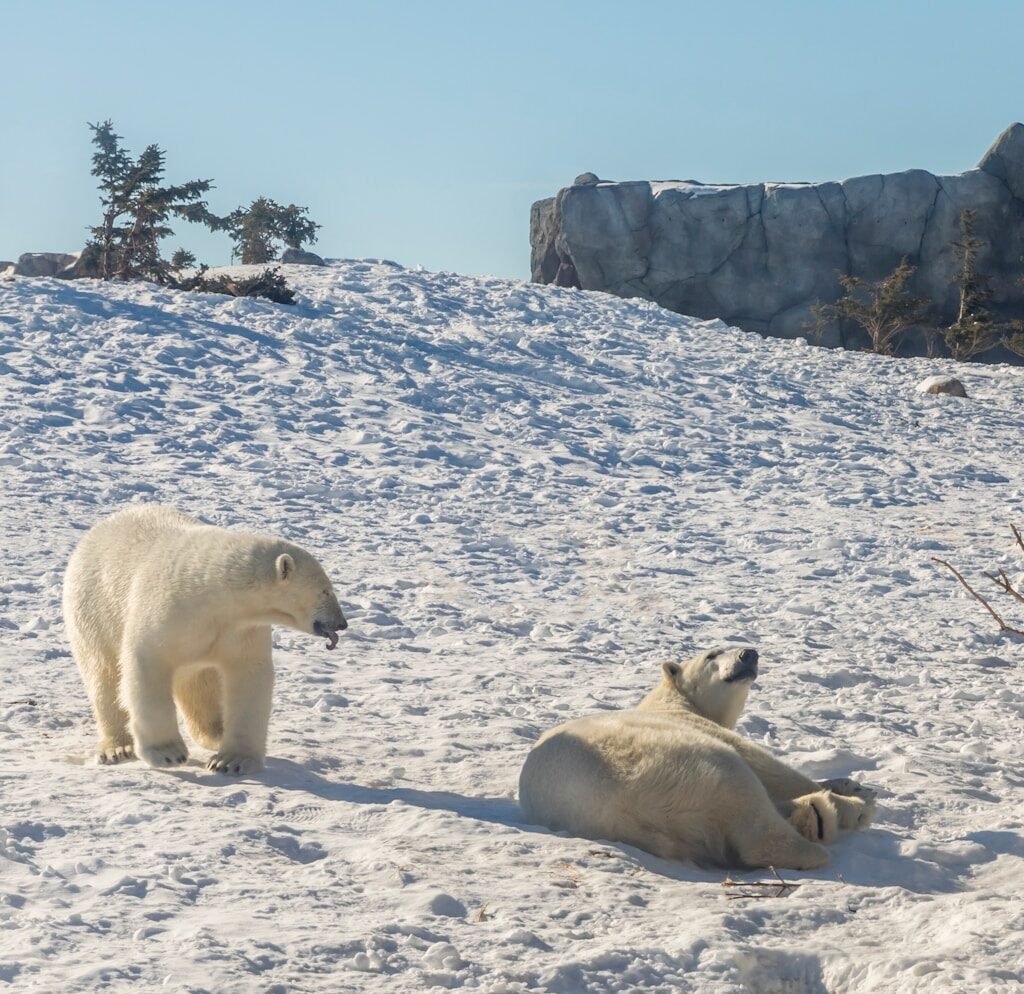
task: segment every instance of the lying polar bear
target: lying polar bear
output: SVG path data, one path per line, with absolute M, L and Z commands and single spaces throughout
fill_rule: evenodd
M 347 624 L 330 581 L 315 557 L 282 539 L 229 531 L 206 524 L 170 508 L 150 505 L 127 508 L 98 523 L 85 535 L 70 559 L 64 583 L 64 618 L 71 646 L 100 727 L 96 755 L 100 763 L 116 763 L 135 754 L 151 766 L 162 767 L 184 763 L 188 753 L 177 726 L 176 701 L 195 740 L 215 752 L 207 767 L 218 772 L 245 774 L 261 768 L 264 759 L 272 693 L 271 625 L 278 624 L 327 639 L 331 649 Z
M 750 648 L 708 650 L 684 664 L 664 663 L 662 681 L 635 709 L 594 715 L 568 722 L 544 734 L 527 757 L 519 782 L 520 803 L 528 820 L 584 837 L 623 841 L 665 858 L 689 860 L 706 865 L 811 869 L 825 865 L 829 858 L 826 847 L 842 831 L 868 827 L 874 816 L 874 792 L 850 779 L 814 782 L 733 731 L 757 671 L 758 653 Z

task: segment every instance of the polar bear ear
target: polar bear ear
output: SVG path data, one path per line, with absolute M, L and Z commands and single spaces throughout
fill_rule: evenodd
M 662 666 L 662 670 L 665 677 L 670 681 L 674 682 L 681 672 L 682 668 L 678 663 L 672 662 L 665 662 Z
M 275 565 L 276 574 L 279 581 L 283 582 L 288 580 L 295 570 L 295 563 L 293 559 L 289 554 L 285 553 L 280 555 L 277 559 Z

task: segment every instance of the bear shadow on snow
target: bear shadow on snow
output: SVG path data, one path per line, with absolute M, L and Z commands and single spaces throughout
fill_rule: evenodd
M 470 796 L 448 791 L 434 791 L 403 787 L 373 787 L 329 780 L 299 764 L 285 759 L 267 758 L 265 769 L 250 778 L 264 786 L 325 801 L 364 805 L 387 805 L 395 801 L 426 810 L 450 812 L 460 817 L 547 837 L 569 838 L 568 834 L 529 823 L 518 803 L 511 798 Z M 826 870 L 806 874 L 816 879 L 832 879 L 863 887 L 900 887 L 915 893 L 948 893 L 962 889 L 958 882 L 934 863 L 900 854 L 901 838 L 888 830 L 875 830 L 869 833 L 846 837 L 833 850 L 833 864 Z M 724 871 L 655 856 L 635 846 L 599 838 L 586 845 L 585 854 L 619 858 L 659 876 L 682 882 L 720 884 Z M 202 775 L 206 772 L 199 765 L 168 771 L 172 775 L 210 789 L 231 789 L 241 781 Z M 729 874 L 742 880 L 743 870 L 731 870 Z M 763 878 L 763 871 L 751 870 L 752 875 Z

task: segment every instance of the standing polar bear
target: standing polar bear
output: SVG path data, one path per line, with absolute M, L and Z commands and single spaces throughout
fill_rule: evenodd
M 272 693 L 271 625 L 278 624 L 328 639 L 329 650 L 347 624 L 329 579 L 315 558 L 294 544 L 276 538 L 233 532 L 206 524 L 173 509 L 153 505 L 128 508 L 98 523 L 86 534 L 71 557 L 65 577 L 63 611 L 72 650 L 86 686 L 100 730 L 96 753 L 100 763 L 117 763 L 135 754 L 153 767 L 183 764 L 189 755 L 179 732 L 175 702 L 181 710 L 193 739 L 213 752 L 208 769 L 241 775 L 261 768 L 265 754 Z
M 868 827 L 874 816 L 874 792 L 850 779 L 814 782 L 733 731 L 757 672 L 758 654 L 752 648 L 708 650 L 684 664 L 665 663 L 662 681 L 635 709 L 594 715 L 563 724 L 542 736 L 527 758 L 520 777 L 519 799 L 528 820 L 584 837 L 622 841 L 662 857 L 720 866 L 773 867 L 803 870 L 824 866 L 830 858 L 823 844 L 831 843 L 840 831 Z

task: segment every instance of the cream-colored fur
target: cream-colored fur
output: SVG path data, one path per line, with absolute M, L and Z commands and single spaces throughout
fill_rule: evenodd
M 544 734 L 527 758 L 520 777 L 519 799 L 527 820 L 589 838 L 623 841 L 665 858 L 688 859 L 704 865 L 814 869 L 828 862 L 826 847 L 842 831 L 867 827 L 874 815 L 874 792 L 850 779 L 816 783 L 733 730 L 757 671 L 757 654 L 751 649 L 727 649 L 704 652 L 684 665 L 665 663 L 662 681 L 635 709 L 594 715 L 568 722 Z
M 173 509 L 151 505 L 128 508 L 98 523 L 84 537 L 70 559 L 64 586 L 64 617 L 70 643 L 91 700 L 99 728 L 96 756 L 101 763 L 116 763 L 135 754 L 154 767 L 182 764 L 189 755 L 178 729 L 175 701 L 194 740 L 214 753 L 208 764 L 211 770 L 241 774 L 261 768 L 264 759 L 272 693 L 271 625 L 278 624 L 329 639 L 330 648 L 346 623 L 331 584 L 320 564 L 303 549 L 277 538 L 234 532 L 204 524 Z

